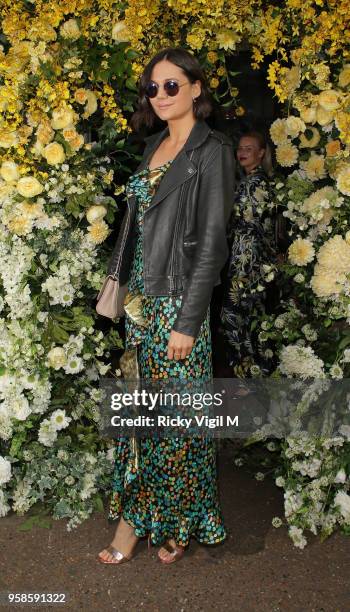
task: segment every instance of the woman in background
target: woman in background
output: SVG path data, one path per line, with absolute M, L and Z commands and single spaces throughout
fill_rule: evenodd
M 227 271 L 224 282 L 221 322 L 226 340 L 230 365 L 233 369 L 234 376 L 247 377 L 261 373 L 266 374 L 272 369 L 271 352 L 265 345 L 263 349 L 257 340 L 260 329 L 252 327 L 253 320 L 265 312 L 266 294 L 264 287 L 265 283 L 270 280 L 268 266 L 273 266 L 276 260 L 276 250 L 273 217 L 274 206 L 271 202 L 269 190 L 269 177 L 272 173 L 272 168 L 270 150 L 262 134 L 256 131 L 250 131 L 240 138 L 237 150 L 237 159 L 244 173 L 243 177 L 238 185 L 234 200 L 234 206 L 228 226 L 228 238 L 230 249 Z

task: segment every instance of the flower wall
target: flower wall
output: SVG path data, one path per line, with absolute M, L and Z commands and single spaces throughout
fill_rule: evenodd
M 261 320 L 260 342 L 274 341 L 280 362 L 274 376 L 332 378 L 348 377 L 350 360 L 349 295 L 350 234 L 348 226 L 350 195 L 350 37 L 347 1 L 312 0 L 275 2 L 231 0 L 201 1 L 162 0 L 117 2 L 111 0 L 29 1 L 0 1 L 2 27 L 0 57 L 0 275 L 1 279 L 0 392 L 0 517 L 12 509 L 20 514 L 42 501 L 56 518 L 69 517 L 69 529 L 85 519 L 94 508 L 101 508 L 101 495 L 110 486 L 113 464 L 113 442 L 98 437 L 99 376 L 113 374 L 110 349 L 121 344 L 114 325 L 103 331 L 94 307 L 111 247 L 117 206 L 123 206 L 123 183 L 136 155 L 128 143 L 128 119 L 136 103 L 136 83 L 145 63 L 161 46 L 182 45 L 197 55 L 208 75 L 210 87 L 220 105 L 236 104 L 237 116 L 241 113 L 234 73 L 229 70 L 227 58 L 238 51 L 242 43 L 251 47 L 254 68 L 267 59 L 270 91 L 285 105 L 285 114 L 270 127 L 279 167 L 274 194 L 290 223 L 291 247 L 279 273 L 288 295 L 277 313 Z M 305 546 L 307 530 L 327 536 L 339 524 L 345 533 L 350 531 L 349 454 L 350 431 L 345 428 L 341 438 L 299 442 L 289 438 L 272 448 L 280 455 L 276 483 L 285 490 L 285 519 L 295 546 Z

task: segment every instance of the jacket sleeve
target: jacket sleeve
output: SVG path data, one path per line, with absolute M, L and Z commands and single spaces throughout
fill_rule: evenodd
M 178 312 L 173 328 L 177 332 L 196 337 L 204 320 L 211 298 L 214 286 L 226 261 L 229 254 L 226 235 L 226 228 L 230 215 L 233 203 L 235 180 L 235 162 L 232 144 L 224 142 L 215 149 L 202 172 L 198 193 L 197 214 L 198 242 L 194 257 L 192 270 L 183 293 L 182 304 Z

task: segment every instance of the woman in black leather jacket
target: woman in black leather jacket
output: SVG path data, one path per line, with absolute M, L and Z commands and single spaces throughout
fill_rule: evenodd
M 133 126 L 137 129 L 144 125 L 151 128 L 157 115 L 167 124 L 164 130 L 146 139 L 147 145 L 140 165 L 128 181 L 126 191 L 128 206 L 109 266 L 108 272 L 127 285 L 128 293 L 125 300 L 126 320 L 126 355 L 135 355 L 134 368 L 124 359 L 125 372 L 139 375 L 141 379 L 164 380 L 176 378 L 189 381 L 211 380 L 212 372 L 209 309 L 213 287 L 220 281 L 220 272 L 228 256 L 226 227 L 230 213 L 234 188 L 234 158 L 231 140 L 218 131 L 210 129 L 205 120 L 211 110 L 210 96 L 203 73 L 196 59 L 183 48 L 170 48 L 160 51 L 147 65 L 140 81 L 139 108 L 133 118 Z M 163 545 L 157 554 L 163 563 L 171 563 L 181 558 L 192 534 L 200 542 L 207 544 L 221 542 L 226 536 L 219 503 L 216 476 L 216 449 L 213 439 L 197 437 L 146 438 L 137 441 L 124 438 L 117 439 L 114 483 L 109 516 L 113 519 L 121 517 L 112 544 L 98 554 L 102 563 L 120 563 L 130 560 L 139 537 L 148 536 L 150 544 Z

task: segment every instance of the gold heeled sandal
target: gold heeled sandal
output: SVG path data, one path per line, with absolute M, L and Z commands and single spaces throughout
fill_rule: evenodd
M 171 557 L 170 559 L 162 559 L 158 551 L 158 557 L 163 564 L 171 564 L 180 560 L 183 556 L 185 552 L 185 547 L 177 545 L 174 547 L 169 544 L 169 542 L 167 542 L 161 546 L 164 548 L 170 553 Z
M 109 560 L 103 559 L 100 555 L 99 553 L 98 558 L 98 559 L 101 563 L 106 564 L 119 564 L 124 563 L 131 560 L 133 557 L 133 555 L 125 555 L 118 550 L 114 547 L 114 546 L 110 545 L 104 549 L 111 554 L 113 558 L 113 560 Z

